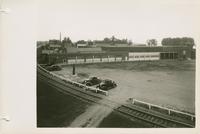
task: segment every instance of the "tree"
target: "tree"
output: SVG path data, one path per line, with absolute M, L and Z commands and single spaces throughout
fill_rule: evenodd
M 112 43 L 113 42 L 114 42 L 116 38 L 113 36 L 111 38 Z
M 111 39 L 107 37 L 105 37 L 103 41 L 106 43 L 110 43 L 111 41 Z
M 84 44 L 88 43 L 84 40 L 80 40 L 75 43 L 79 44 Z
M 130 46 L 133 44 L 132 40 L 129 40 L 128 43 L 129 47 Z
M 184 46 L 193 47 L 195 45 L 194 40 L 193 38 L 188 37 L 184 37 L 182 38 L 164 38 L 161 43 L 162 43 L 163 46 Z
M 128 44 L 129 43 L 127 39 L 123 39 L 119 41 L 121 42 L 120 43 L 124 44 Z
M 70 44 L 72 44 L 72 42 L 70 38 L 68 36 L 67 41 L 67 43 Z
M 94 43 L 90 40 L 87 41 L 88 46 L 92 46 L 93 44 Z
M 62 41 L 62 47 L 66 47 L 74 45 L 73 44 L 70 38 L 68 37 L 64 37 L 64 39 Z
M 148 40 L 147 41 L 147 45 L 150 46 L 157 46 L 157 40 L 155 39 L 150 39 Z
M 114 45 L 115 44 L 115 40 L 116 40 L 114 36 L 112 36 L 111 39 L 111 45 Z

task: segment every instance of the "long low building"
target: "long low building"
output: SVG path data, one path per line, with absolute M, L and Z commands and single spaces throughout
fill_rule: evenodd
M 126 61 L 150 60 L 175 59 L 190 59 L 192 56 L 192 49 L 191 47 L 181 46 L 158 46 L 154 47 L 140 46 L 118 47 L 114 46 L 111 46 L 107 47 L 101 47 L 81 48 L 76 48 L 70 47 L 66 48 L 66 49 L 65 53 L 61 53 L 55 54 L 56 53 L 49 54 L 45 54 L 46 57 L 48 57 L 48 63 L 56 62 L 57 63 L 65 62 L 70 64 L 81 63 L 103 62 L 107 62 Z
M 163 59 L 171 59 L 170 56 L 171 53 L 176 53 L 177 57 L 174 58 L 191 58 L 191 54 L 192 48 L 185 46 L 162 46 L 150 47 L 144 46 L 140 47 L 136 46 L 138 47 L 102 47 L 102 50 L 108 52 L 116 52 L 120 50 L 121 51 L 123 51 L 127 53 L 132 52 L 157 52 L 161 53 L 160 58 Z

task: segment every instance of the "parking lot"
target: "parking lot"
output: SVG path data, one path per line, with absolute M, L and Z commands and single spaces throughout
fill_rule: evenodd
M 138 63 L 133 63 L 125 64 L 126 63 L 119 64 L 101 64 L 81 65 L 76 65 L 76 75 L 72 77 L 72 67 L 68 66 L 64 67 L 61 71 L 54 72 L 63 76 L 74 80 L 80 82 L 87 78 L 91 76 L 95 76 L 99 77 L 103 79 L 110 79 L 116 82 L 118 86 L 116 88 L 109 90 L 109 98 L 110 98 L 116 101 L 123 102 L 129 98 L 133 98 L 155 104 L 183 111 L 188 111 L 186 112 L 194 113 L 195 109 L 195 61 L 163 61 L 159 63 L 159 62 L 148 63 L 144 62 Z

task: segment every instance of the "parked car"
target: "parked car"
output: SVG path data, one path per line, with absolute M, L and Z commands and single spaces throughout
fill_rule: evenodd
M 106 79 L 107 80 L 104 80 L 96 87 L 103 90 L 109 90 L 113 88 L 117 87 L 117 85 L 114 81 Z
M 100 83 L 101 83 L 102 80 L 100 78 L 96 77 L 91 77 L 88 79 L 83 81 L 82 84 L 84 84 L 88 86 L 91 86 L 96 85 Z
M 50 65 L 52 66 L 48 66 L 45 68 L 49 71 L 60 71 L 62 68 L 60 66 L 56 65 Z

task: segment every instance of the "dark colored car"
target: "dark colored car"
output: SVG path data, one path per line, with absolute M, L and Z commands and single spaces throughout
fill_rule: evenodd
M 54 65 L 46 67 L 47 70 L 50 71 L 60 71 L 62 68 L 59 66 L 57 65 Z
M 102 80 L 97 77 L 91 77 L 88 79 L 83 81 L 82 84 L 84 84 L 88 86 L 92 86 L 95 85 L 100 84 Z
M 106 79 L 108 80 L 104 80 L 96 87 L 103 90 L 108 90 L 116 87 L 117 85 L 114 81 L 110 80 Z

